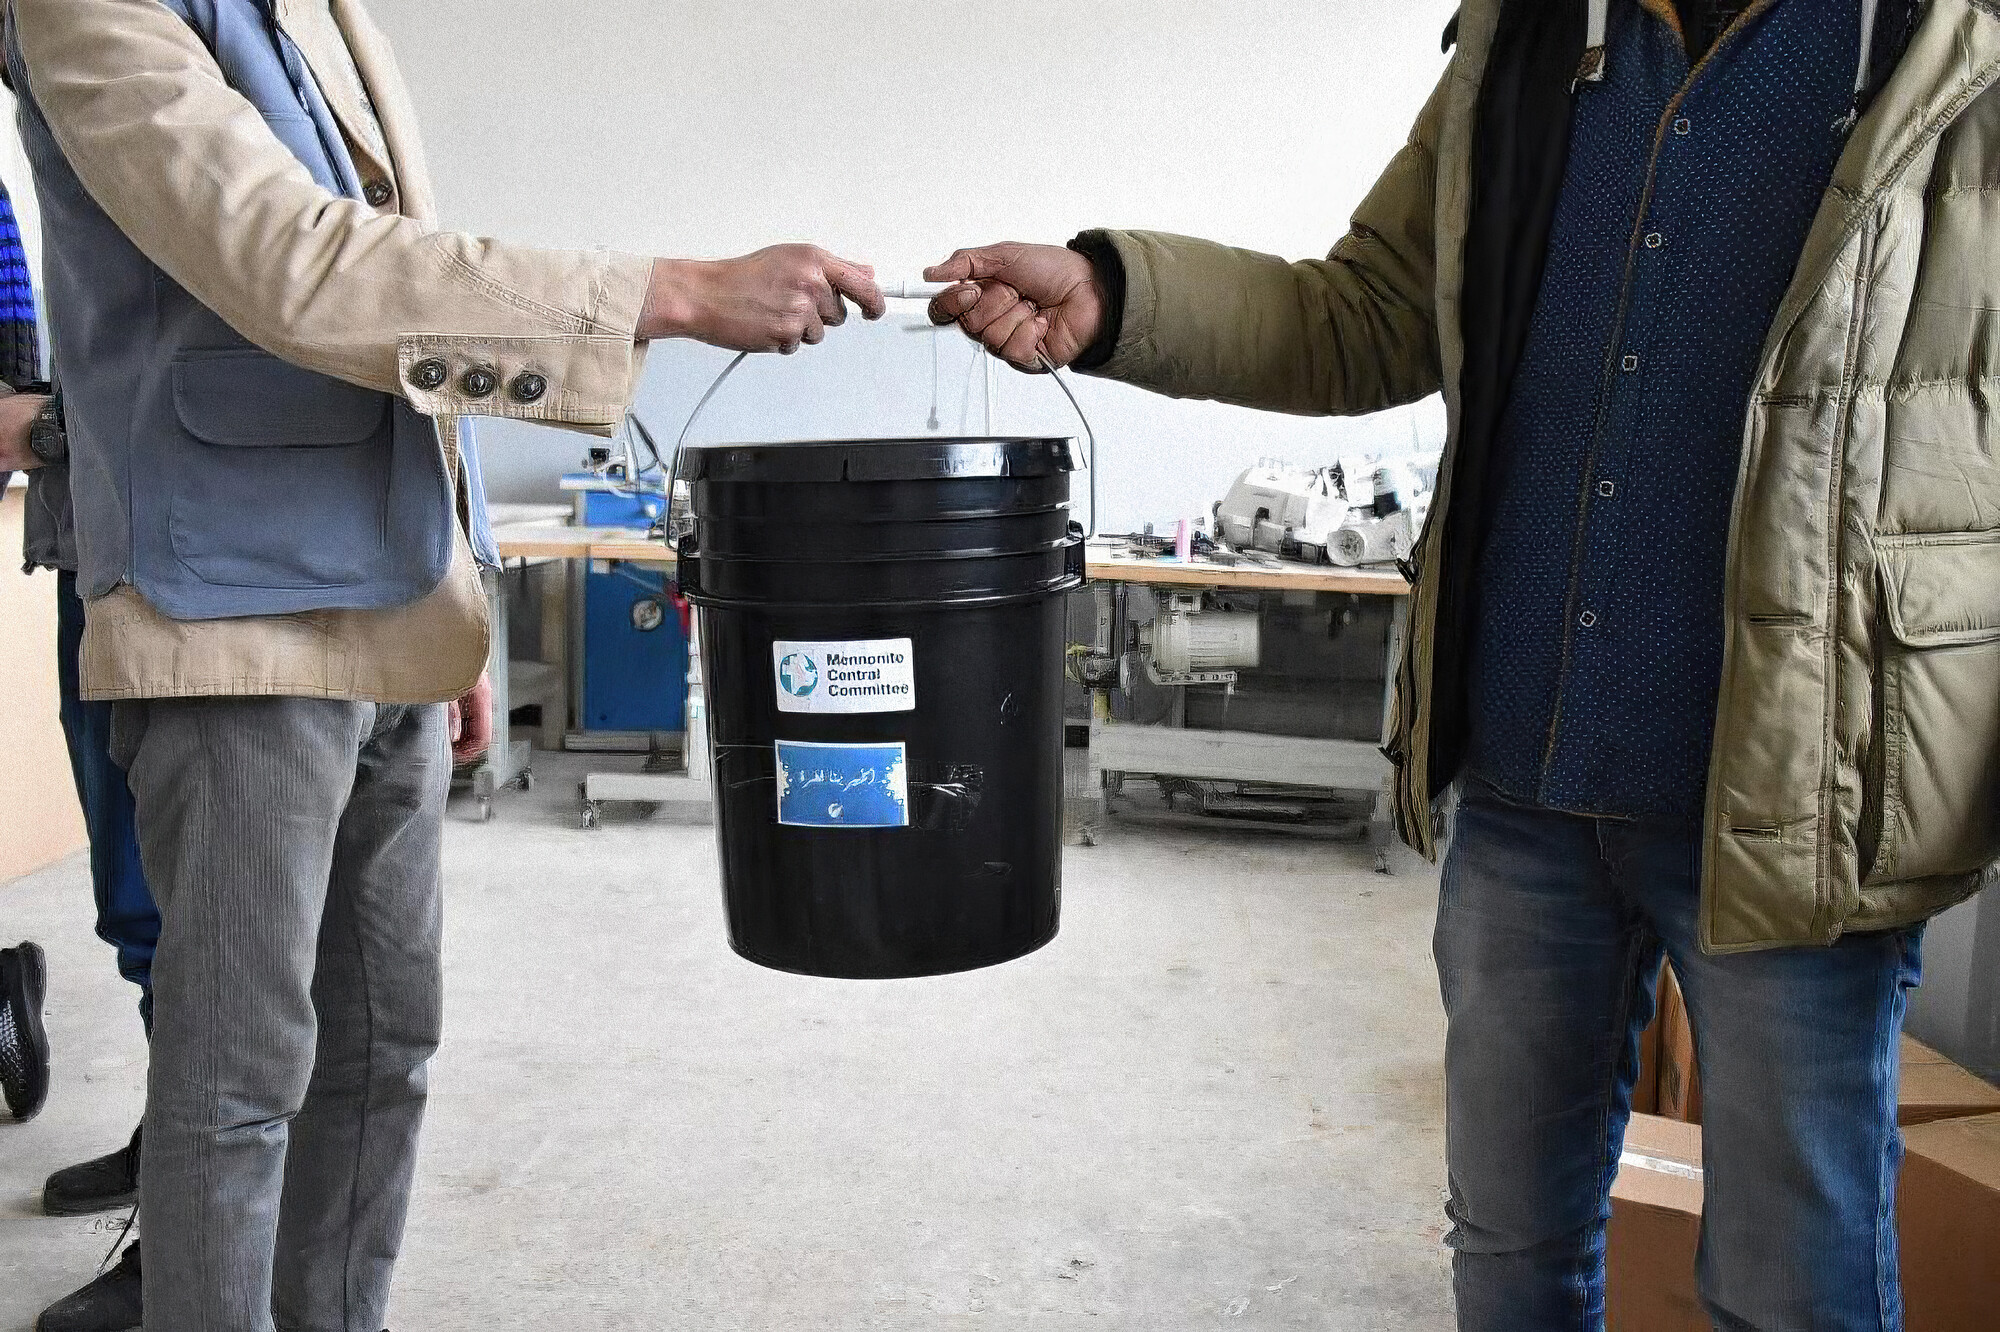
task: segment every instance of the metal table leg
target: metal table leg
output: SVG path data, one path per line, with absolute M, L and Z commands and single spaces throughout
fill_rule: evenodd
M 491 637 L 487 669 L 493 692 L 493 738 L 485 760 L 473 774 L 473 790 L 482 822 L 494 818 L 494 800 L 499 790 L 511 786 L 525 790 L 532 788 L 532 742 L 513 738 L 509 719 L 512 707 L 509 673 L 509 608 L 504 570 L 482 570 L 482 583 L 487 601 Z

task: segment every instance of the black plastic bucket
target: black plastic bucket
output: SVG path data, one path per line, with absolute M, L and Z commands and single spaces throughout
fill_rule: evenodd
M 686 448 L 677 470 L 690 484 L 694 530 L 680 545 L 680 585 L 698 609 L 723 881 L 732 947 L 746 959 L 783 971 L 846 979 L 942 975 L 1006 962 L 1037 950 L 1057 934 L 1060 904 L 1065 596 L 1084 578 L 1084 532 L 1069 519 L 1074 440 L 1050 438 L 916 439 Z

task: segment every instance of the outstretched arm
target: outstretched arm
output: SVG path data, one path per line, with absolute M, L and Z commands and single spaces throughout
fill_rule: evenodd
M 70 166 L 101 208 L 148 257 L 250 341 L 295 364 L 404 397 L 437 416 L 488 411 L 603 431 L 621 421 L 641 365 L 639 343 L 683 335 L 747 350 L 793 350 L 845 317 L 844 295 L 877 315 L 881 301 L 868 271 L 808 246 L 787 246 L 719 264 L 693 264 L 612 252 L 542 250 L 446 231 L 336 195 L 318 184 L 247 99 L 233 89 L 197 33 L 160 0 L 12 0 L 26 82 Z M 426 387 L 410 371 L 421 362 L 441 359 L 533 371 L 547 384 L 533 402 L 464 396 L 456 378 Z

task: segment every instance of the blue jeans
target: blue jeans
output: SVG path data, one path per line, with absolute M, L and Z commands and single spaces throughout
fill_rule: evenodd
M 1652 1017 L 1660 957 L 1670 958 L 1686 995 L 1704 1090 L 1705 1214 L 1697 1281 L 1710 1315 L 1723 1332 L 1896 1332 L 1902 1325 L 1893 1201 L 1902 1148 L 1896 1125 L 1899 1039 L 1908 991 L 1918 983 L 1920 930 L 1848 937 L 1831 947 L 1709 957 L 1698 946 L 1700 831 L 1685 824 L 1583 817 L 1515 804 L 1475 779 L 1464 784 L 1444 876 L 1435 947 L 1447 1015 L 1448 1154 L 1455 1283 L 1461 1332 L 1596 1332 L 1604 1326 L 1604 1258 L 1609 1199 L 1638 1069 L 1638 1037 Z
M 121 974 L 141 989 L 141 1017 L 150 1034 L 152 1001 L 151 966 L 161 927 L 160 916 L 141 866 L 132 796 L 124 773 L 110 757 L 111 704 L 82 701 L 79 657 L 84 628 L 84 610 L 73 573 L 58 573 L 58 648 L 62 719 L 78 796 L 85 813 L 95 894 L 98 936 L 116 949 Z

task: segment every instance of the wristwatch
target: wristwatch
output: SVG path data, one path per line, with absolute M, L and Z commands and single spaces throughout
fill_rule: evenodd
M 60 397 L 51 394 L 31 425 L 28 440 L 31 452 L 45 465 L 56 465 L 68 462 L 69 452 L 64 415 Z

